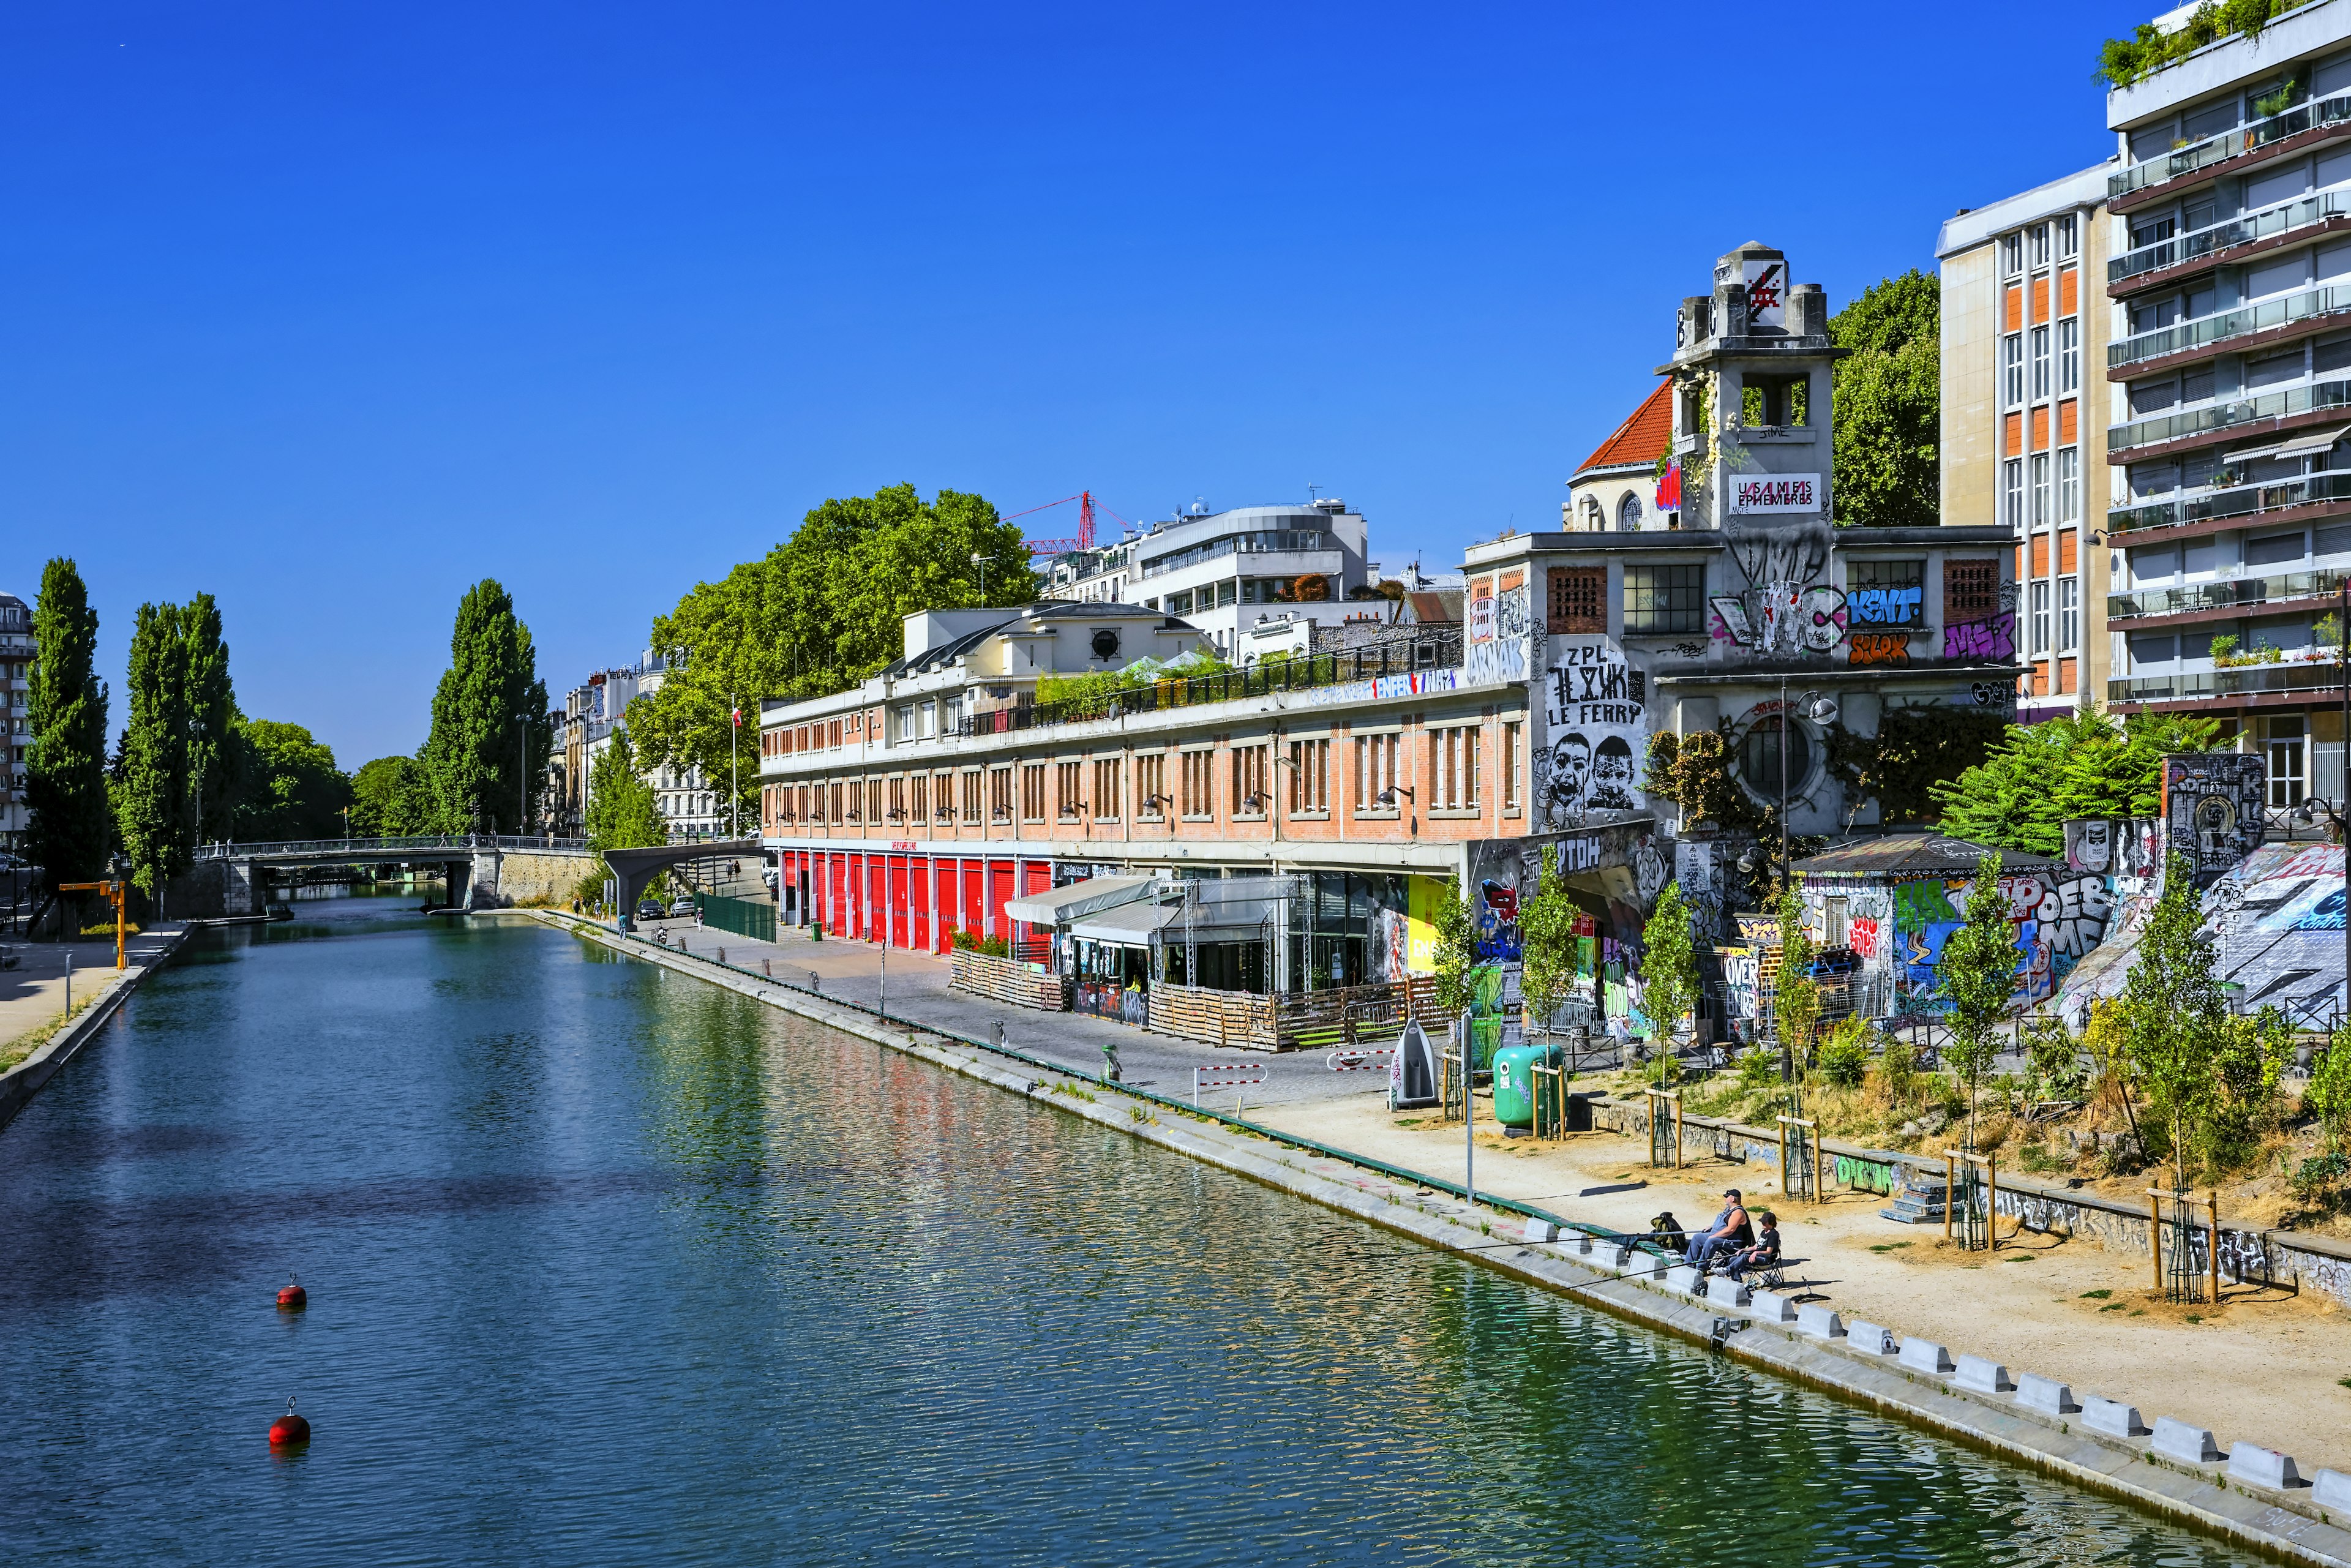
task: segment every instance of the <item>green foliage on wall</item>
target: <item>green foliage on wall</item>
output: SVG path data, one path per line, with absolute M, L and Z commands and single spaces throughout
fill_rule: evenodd
M 2166 754 L 2216 749 L 2220 744 L 2219 722 L 2183 714 L 2134 714 L 2118 725 L 2101 710 L 2094 708 L 2027 726 L 2012 725 L 1980 764 L 1966 768 L 1949 782 L 1931 785 L 1930 793 L 1941 810 L 1941 830 L 1956 837 L 2050 857 L 2063 853 L 2063 823 L 2069 820 L 2155 816 L 2160 808 L 2160 759 Z
M 1869 799 L 1879 801 L 1881 823 L 1891 825 L 1928 821 L 1937 814 L 1933 788 L 1980 765 L 2010 727 L 1996 712 L 1939 706 L 1885 709 L 1874 736 L 1860 736 L 1840 724 L 1830 730 L 1826 743 L 1826 767 L 1845 790 L 1849 812 L 1855 816 Z

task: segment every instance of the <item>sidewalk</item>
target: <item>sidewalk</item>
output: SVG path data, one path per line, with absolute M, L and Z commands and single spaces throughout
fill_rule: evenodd
M 0 970 L 0 1069 L 12 1064 L 22 1055 L 24 1037 L 61 1019 L 66 1004 L 68 956 L 71 957 L 71 991 L 77 1008 L 95 998 L 116 977 L 114 944 L 110 936 L 105 940 L 66 943 L 28 943 L 12 940 L 0 944 L 0 953 L 17 958 L 17 967 Z M 127 944 L 126 958 L 134 965 L 167 947 L 179 927 L 166 925 L 133 935 Z

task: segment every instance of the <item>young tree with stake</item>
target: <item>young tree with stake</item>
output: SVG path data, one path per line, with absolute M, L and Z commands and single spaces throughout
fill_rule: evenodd
M 1946 1054 L 1969 1091 L 1969 1149 L 1974 1148 L 1978 1093 L 1998 1051 L 1997 1025 L 2013 996 L 2019 957 L 2007 895 L 2000 886 L 2001 859 L 1997 851 L 1983 855 L 1964 904 L 1963 923 L 1946 941 L 1938 970 L 1939 988 L 1950 1005 L 1951 1043 Z

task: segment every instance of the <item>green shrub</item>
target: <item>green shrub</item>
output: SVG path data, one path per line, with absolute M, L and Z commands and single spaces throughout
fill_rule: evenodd
M 1751 1092 L 1775 1087 L 1780 1080 L 1778 1061 L 1776 1055 L 1758 1046 L 1744 1052 L 1737 1059 L 1738 1083 L 1741 1091 Z
M 1877 1082 L 1890 1102 L 1898 1105 L 1907 1105 L 1918 1093 L 1918 1082 L 1915 1052 L 1909 1042 L 1890 1037 L 1884 1046 L 1876 1067 Z
M 1843 1089 L 1858 1088 L 1865 1081 L 1869 1064 L 1868 1021 L 1862 1018 L 1849 1018 L 1838 1023 L 1819 1051 L 1816 1064 L 1823 1081 L 1832 1087 Z
M 2087 1090 L 2088 1068 L 2080 1046 L 2059 1019 L 2046 1018 L 2033 1019 L 2025 1025 L 2023 1045 L 2027 1061 L 2026 1092 L 2029 1097 L 2067 1100 L 2081 1099 Z
M 1007 938 L 1000 936 L 977 937 L 968 930 L 957 928 L 951 935 L 951 946 L 956 950 L 977 952 L 984 956 L 998 957 L 1010 957 L 1010 946 Z

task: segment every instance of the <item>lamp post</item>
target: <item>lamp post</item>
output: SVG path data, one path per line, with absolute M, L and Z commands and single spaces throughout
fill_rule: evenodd
M 1790 706 L 1787 695 L 1788 680 L 1784 673 L 1781 680 L 1782 697 L 1777 720 L 1778 759 L 1780 777 L 1780 817 L 1782 831 L 1781 873 L 1783 893 L 1793 885 L 1790 850 L 1788 753 L 1791 732 Z M 1838 716 L 1837 706 L 1815 690 L 1806 691 L 1798 700 L 1805 704 L 1805 716 L 1823 726 L 1835 721 Z
M 739 838 L 739 767 L 737 748 L 741 718 L 738 695 L 730 692 L 730 838 Z

